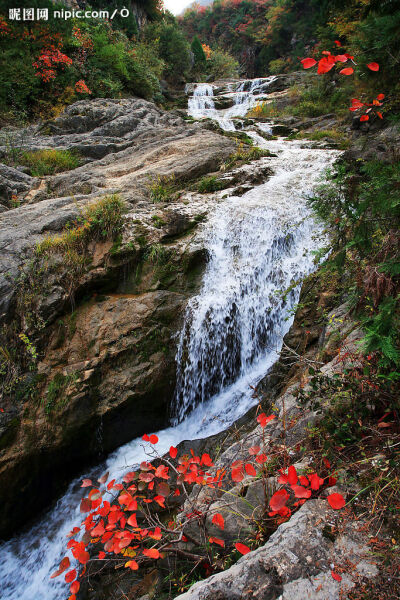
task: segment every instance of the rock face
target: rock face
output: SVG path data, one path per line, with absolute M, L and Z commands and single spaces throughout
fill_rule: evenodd
M 187 182 L 207 173 L 216 171 L 235 149 L 235 141 L 205 130 L 199 125 L 189 125 L 174 112 L 166 113 L 145 100 L 132 99 L 81 101 L 71 106 L 56 120 L 41 127 L 33 126 L 18 134 L 24 141 L 24 149 L 50 148 L 76 150 L 81 155 L 81 166 L 74 170 L 43 178 L 32 178 L 21 170 L 1 165 L 3 205 L 21 204 L 0 213 L 0 320 L 4 329 L 1 345 L 6 348 L 20 332 L 26 334 L 38 355 L 37 367 L 22 374 L 17 393 L 2 398 L 0 418 L 0 537 L 8 535 L 57 496 L 73 474 L 117 447 L 148 430 L 160 428 L 166 424 L 175 382 L 175 334 L 180 325 L 180 316 L 188 297 L 195 289 L 206 260 L 202 247 L 191 248 L 190 243 L 197 225 L 206 217 L 207 205 L 214 198 L 183 191 Z M 72 296 L 68 271 L 60 255 L 51 259 L 57 268 L 49 271 L 44 287 L 39 285 L 41 274 L 31 268 L 35 245 L 49 236 L 63 232 L 88 203 L 117 192 L 126 206 L 122 231 L 117 240 L 95 240 L 89 246 L 84 268 L 75 281 Z M 21 282 L 27 276 L 31 278 L 37 321 L 34 325 L 21 304 Z M 149 188 L 158 183 L 174 192 L 163 201 L 154 203 Z
M 281 525 L 265 545 L 244 556 L 231 568 L 194 585 L 187 593 L 177 596 L 178 600 L 303 600 L 307 598 L 318 600 L 339 600 L 345 591 L 354 587 L 357 576 L 372 577 L 377 574 L 377 569 L 368 553 L 365 537 L 357 530 L 357 523 L 349 524 L 333 541 L 325 532 L 326 527 L 335 522 L 335 516 L 327 504 L 319 500 L 313 500 L 304 505 L 289 521 Z M 351 574 L 343 574 L 341 582 L 337 582 L 331 575 L 332 565 L 343 563 L 350 560 L 353 566 Z

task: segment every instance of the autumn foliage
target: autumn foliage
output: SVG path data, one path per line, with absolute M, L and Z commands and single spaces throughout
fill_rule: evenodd
M 159 440 L 156 434 L 143 435 L 149 460 L 144 461 L 134 470 L 127 472 L 120 482 L 110 478 L 108 472 L 95 482 L 83 478 L 81 488 L 89 490 L 81 500 L 80 511 L 85 516 L 80 527 L 74 527 L 69 534 L 68 548 L 76 562 L 72 569 L 69 556 L 64 557 L 51 577 L 57 577 L 65 573 L 65 582 L 70 585 L 70 600 L 74 600 L 89 563 L 100 565 L 108 560 L 124 564 L 125 568 L 135 571 L 155 560 L 163 559 L 168 553 L 181 554 L 195 562 L 200 560 L 209 565 L 208 573 L 212 573 L 213 552 L 236 552 L 243 555 L 251 551 L 250 547 L 239 540 L 228 549 L 222 533 L 225 528 L 225 518 L 220 512 L 210 513 L 212 525 L 221 531 L 221 537 L 208 534 L 206 520 L 208 515 L 198 510 L 189 497 L 193 484 L 206 488 L 223 491 L 244 481 L 260 478 L 266 483 L 268 479 L 265 429 L 277 416 L 262 413 L 257 416 L 257 422 L 261 430 L 261 445 L 249 447 L 247 461 L 242 458 L 223 468 L 215 464 L 207 452 L 197 456 L 193 450 L 181 455 L 173 445 L 165 456 L 160 456 L 155 449 Z M 336 483 L 335 476 L 321 477 L 315 472 L 300 475 L 292 464 L 285 469 L 281 469 L 277 475 L 278 490 L 266 497 L 262 519 L 275 521 L 276 525 L 288 519 L 307 499 L 318 496 L 329 487 Z M 182 504 L 182 500 L 187 500 L 191 508 L 178 519 L 171 519 L 170 509 Z M 206 542 L 203 546 L 188 533 L 188 526 L 195 523 L 203 531 Z M 345 506 L 345 499 L 338 493 L 327 495 L 328 504 L 336 510 Z M 326 467 L 331 470 L 330 464 L 326 460 Z
M 329 73 L 333 69 L 339 67 L 338 74 L 346 76 L 351 76 L 355 72 L 353 67 L 349 67 L 341 68 L 343 64 L 349 62 L 356 66 L 355 57 L 346 52 L 336 55 L 327 50 L 322 50 L 322 56 L 317 60 L 311 57 L 304 58 L 300 61 L 305 69 L 309 69 L 317 66 L 317 75 Z M 380 92 L 375 99 L 370 103 L 362 102 L 356 98 L 352 98 L 349 110 L 353 112 L 362 109 L 366 112 L 360 116 L 360 122 L 364 122 L 369 120 L 369 114 L 372 110 L 381 120 L 383 117 L 382 113 L 376 109 L 382 105 L 385 95 Z M 375 62 L 371 62 L 367 64 L 368 69 L 374 72 L 378 72 L 380 68 L 379 64 Z M 334 44 L 338 47 L 342 47 L 340 40 L 335 40 Z

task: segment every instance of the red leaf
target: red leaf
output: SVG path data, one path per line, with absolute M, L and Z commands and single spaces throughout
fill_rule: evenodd
M 270 421 L 271 421 L 277 417 L 274 415 L 266 416 L 265 413 L 262 413 L 257 417 L 257 421 L 263 429 Z
M 272 511 L 278 511 L 285 506 L 289 498 L 289 495 L 287 491 L 283 489 L 281 489 L 274 493 L 269 502 L 270 508 L 271 506 Z
M 297 472 L 294 466 L 290 465 L 288 469 L 288 482 L 290 485 L 294 485 L 297 484 L 298 478 Z
M 342 577 L 338 574 L 333 571 L 331 571 L 331 574 L 332 578 L 339 582 L 342 581 Z
M 156 527 L 154 530 L 154 532 L 149 532 L 149 537 L 156 540 L 160 540 L 162 537 L 161 529 L 160 527 Z
M 149 436 L 149 440 L 152 445 L 153 443 L 153 445 L 158 443 L 159 439 L 157 436 L 158 435 L 153 434 Z
M 76 569 L 74 569 L 65 574 L 65 579 L 66 583 L 71 583 L 75 578 L 76 580 L 77 573 Z
M 224 530 L 224 520 L 223 516 L 219 513 L 217 513 L 213 516 L 212 521 L 212 523 L 216 525 L 222 530 Z
M 344 507 L 346 503 L 345 500 L 342 495 L 337 493 L 333 493 L 327 497 L 327 500 L 332 509 L 338 510 Z
M 382 119 L 383 119 L 383 116 L 381 112 L 377 111 L 376 113 L 379 118 Z
M 293 485 L 292 488 L 296 498 L 309 498 L 311 495 L 311 490 L 298 485 Z
M 343 46 L 342 45 L 340 41 L 339 40 L 335 40 L 334 43 L 339 47 Z
M 312 58 L 304 58 L 306 59 L 302 59 L 301 62 L 303 64 L 303 68 L 306 69 L 308 69 L 312 67 L 316 64 L 316 60 L 315 60 Z
M 153 500 L 159 504 L 162 508 L 165 508 L 165 498 L 163 496 L 157 495 L 159 496 L 155 496 Z
M 105 552 L 101 551 L 100 550 L 98 557 L 101 560 L 103 560 L 106 556 Z
M 348 58 L 345 54 L 341 55 L 336 55 L 335 58 L 337 62 L 343 62 L 343 63 L 347 62 Z
M 80 487 L 85 488 L 83 487 L 88 487 L 93 485 L 92 481 L 89 479 L 84 479 L 83 478 L 82 483 Z
M 232 468 L 231 475 L 232 480 L 235 482 L 241 482 L 243 479 L 244 478 L 243 469 L 240 465 L 239 467 Z
M 137 522 L 136 514 L 134 512 L 129 518 L 127 522 L 127 524 L 135 528 L 137 528 L 138 527 Z
M 176 448 L 172 446 L 171 445 L 169 452 L 171 458 L 174 459 L 176 458 L 177 454 L 177 448 Z
M 385 95 L 381 93 L 377 95 L 377 100 L 381 101 L 382 100 L 385 98 Z
M 149 435 L 148 434 L 144 434 L 142 437 L 142 440 L 145 441 L 150 441 Z
M 307 487 L 309 485 L 309 481 L 306 476 L 300 476 L 299 479 L 300 484 L 303 486 Z
M 314 473 L 308 476 L 308 477 L 310 481 L 311 487 L 312 490 L 316 491 L 320 488 L 324 481 L 323 479 L 319 477 L 316 473 Z
M 50 578 L 54 578 L 58 576 L 68 569 L 70 565 L 70 561 L 69 557 L 64 557 L 61 561 L 59 565 L 59 567 L 50 577 Z
M 379 71 L 379 64 L 375 62 L 370 62 L 372 63 L 367 64 L 367 67 L 371 70 L 377 72 L 375 71 Z
M 158 559 L 160 556 L 160 554 L 158 550 L 154 548 L 150 548 L 152 549 L 144 549 L 143 551 L 143 555 L 147 556 L 149 558 Z
M 333 59 L 333 62 L 326 57 L 325 57 L 320 60 L 320 61 L 319 60 L 317 73 L 320 74 L 324 74 L 330 71 L 334 65 L 335 63 Z
M 251 476 L 255 477 L 257 474 L 257 473 L 254 467 L 249 463 L 248 462 L 245 466 L 246 473 Z
M 213 463 L 209 454 L 206 453 L 202 455 L 201 460 L 201 464 L 209 467 L 213 466 Z
M 91 531 L 91 536 L 94 537 L 102 536 L 103 535 L 105 531 L 103 522 L 104 521 L 100 520 L 96 527 L 94 527 Z
M 209 540 L 210 543 L 214 543 L 219 545 L 224 548 L 225 544 L 224 540 L 214 537 L 210 537 Z
M 74 594 L 75 594 L 79 591 L 80 587 L 80 583 L 77 581 L 75 581 L 71 584 L 70 589 L 71 593 Z
M 360 118 L 360 122 L 368 121 L 369 120 L 369 116 L 366 114 L 362 115 Z
M 347 76 L 352 74 L 354 73 L 354 69 L 350 67 L 346 68 L 345 68 L 339 71 L 340 74 L 347 75 Z
M 254 446 L 249 448 L 249 454 L 254 456 L 257 455 L 260 450 L 260 446 Z
M 256 462 L 260 464 L 261 464 L 267 461 L 268 458 L 267 455 L 266 455 L 262 453 L 256 457 Z
M 236 549 L 242 554 L 245 555 L 251 551 L 250 548 L 243 544 L 239 542 L 234 544 Z

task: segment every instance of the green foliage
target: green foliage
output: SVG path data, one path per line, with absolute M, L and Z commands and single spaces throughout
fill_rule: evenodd
M 218 179 L 214 174 L 213 176 L 206 176 L 201 179 L 198 185 L 198 191 L 201 193 L 209 193 L 224 189 L 231 184 Z
M 154 180 L 149 183 L 148 188 L 151 200 L 155 203 L 162 203 L 171 201 L 173 198 L 175 186 L 175 181 L 174 176 L 169 177 L 165 176 L 157 176 Z
M 74 169 L 79 166 L 79 157 L 76 152 L 67 150 L 45 149 L 46 150 L 41 150 L 25 152 L 22 153 L 18 161 L 19 163 L 29 167 L 31 176 L 40 177 L 47 175 L 51 175 L 60 172 Z
M 124 204 L 118 195 L 111 195 L 100 199 L 86 206 L 74 222 L 66 227 L 65 231 L 60 234 L 47 237 L 36 245 L 35 252 L 37 257 L 41 257 L 56 253 L 63 255 L 64 261 L 77 267 L 82 268 L 86 262 L 85 251 L 89 242 L 93 240 L 113 239 L 118 236 L 122 228 Z
M 376 355 L 379 375 L 389 380 L 400 378 L 400 265 L 400 161 L 389 164 L 373 161 L 365 163 L 356 163 L 350 167 L 345 163 L 339 164 L 335 173 L 329 173 L 330 181 L 319 188 L 317 195 L 308 201 L 318 216 L 328 225 L 331 235 L 333 252 L 326 263 L 349 280 L 348 291 L 353 299 L 353 305 L 359 312 L 365 333 L 363 348 L 365 353 Z
M 254 160 L 257 160 L 263 157 L 271 156 L 271 152 L 266 149 L 262 149 L 258 147 L 250 147 L 243 145 L 245 144 L 240 143 L 235 153 L 232 154 L 228 159 L 225 164 L 225 169 L 231 169 L 232 167 L 248 163 Z
M 206 57 L 203 48 L 199 39 L 196 35 L 191 44 L 191 48 L 194 58 L 194 62 L 196 67 L 200 67 L 205 69 L 206 65 Z
M 210 59 L 207 62 L 207 72 L 211 80 L 215 80 L 227 78 L 237 78 L 239 75 L 239 63 L 230 53 L 220 48 L 217 48 L 212 51 Z
M 144 32 L 144 40 L 148 43 L 152 43 L 157 49 L 158 55 L 164 64 L 163 75 L 175 81 L 184 78 L 189 71 L 192 63 L 190 46 L 179 27 L 175 18 L 171 15 L 167 13 L 166 18 L 161 21 L 148 25 Z
M 64 404 L 65 400 L 65 393 L 69 385 L 76 382 L 78 378 L 77 372 L 67 375 L 63 375 L 62 373 L 58 372 L 51 381 L 48 386 L 46 395 L 43 401 L 45 413 L 48 415 L 54 410 L 56 406 L 60 406 Z

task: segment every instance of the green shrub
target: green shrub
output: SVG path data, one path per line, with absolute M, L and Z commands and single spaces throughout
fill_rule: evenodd
M 198 185 L 198 191 L 201 193 L 209 193 L 221 190 L 229 186 L 229 182 L 225 182 L 218 179 L 214 174 L 213 176 L 206 176 L 201 179 Z
M 74 169 L 78 167 L 80 161 L 77 153 L 69 150 L 46 149 L 36 151 L 22 152 L 21 156 L 18 162 L 30 168 L 30 174 L 35 177 L 40 177 Z
M 171 201 L 173 199 L 174 185 L 175 179 L 173 175 L 169 177 L 165 176 L 157 176 L 148 186 L 150 198 L 154 203 L 162 203 Z
M 115 239 L 120 233 L 122 228 L 124 204 L 118 195 L 106 196 L 86 206 L 74 222 L 66 227 L 62 233 L 47 237 L 36 245 L 35 251 L 37 256 L 48 255 L 52 253 L 61 253 L 64 257 L 67 263 L 71 263 L 83 266 L 85 260 L 84 251 L 90 241 L 98 239 Z

